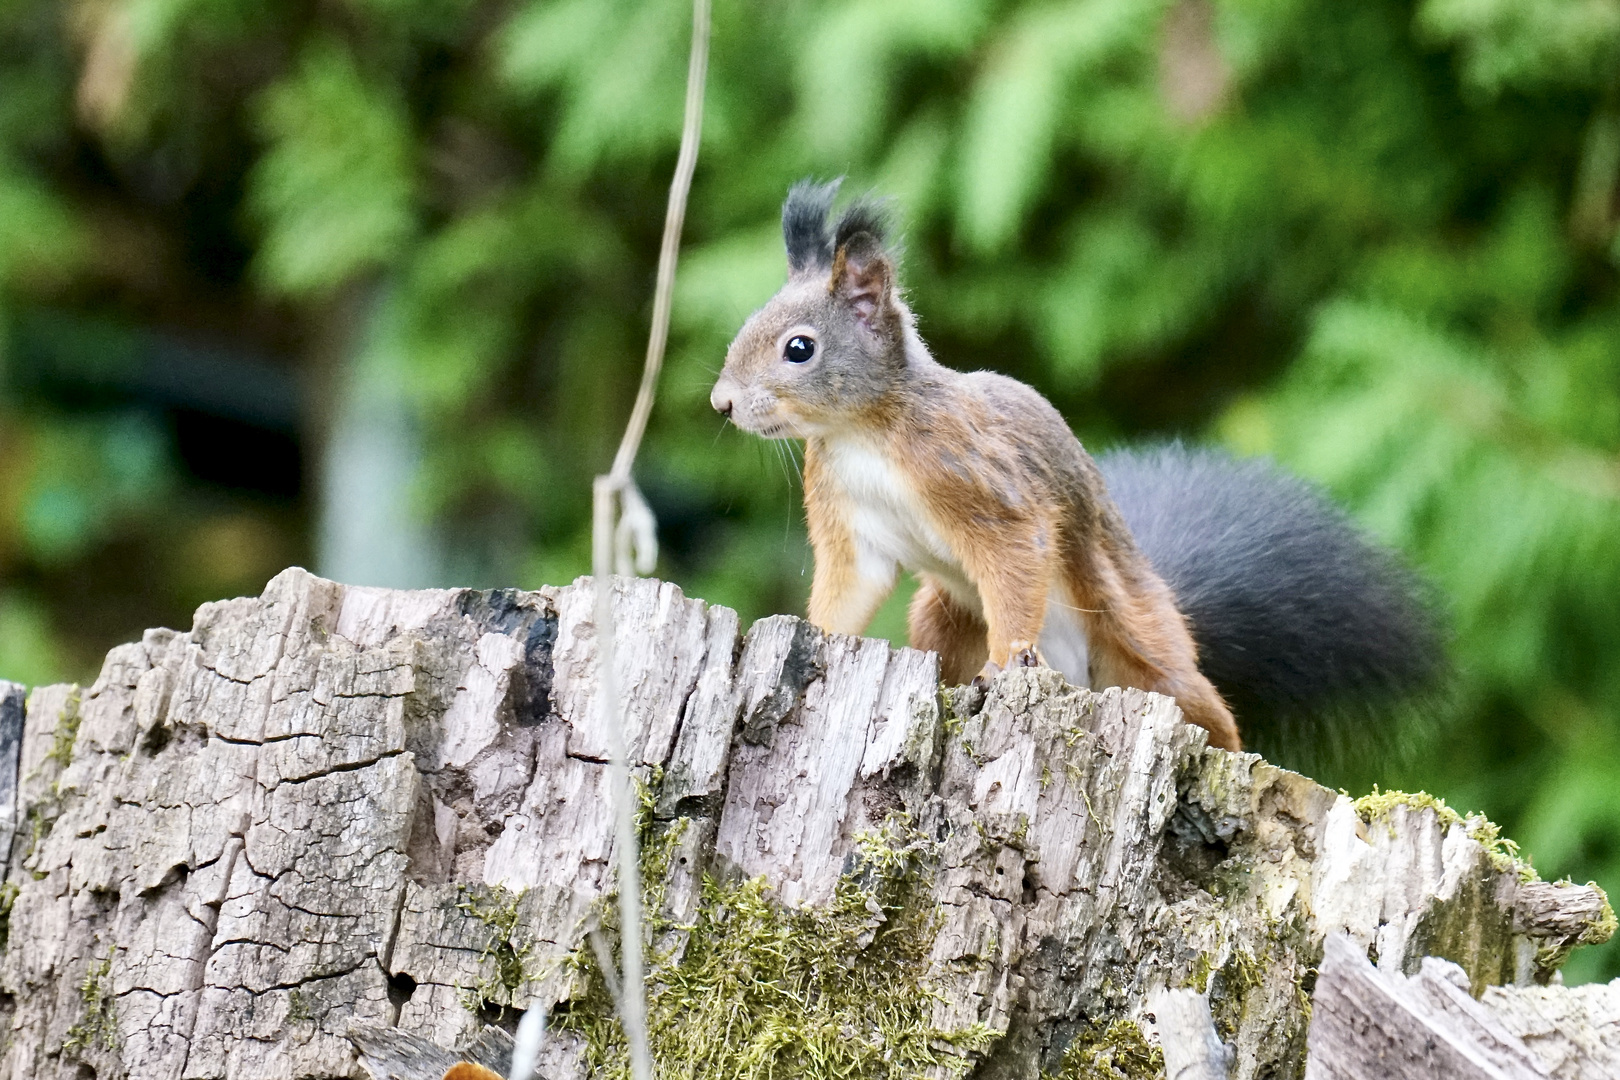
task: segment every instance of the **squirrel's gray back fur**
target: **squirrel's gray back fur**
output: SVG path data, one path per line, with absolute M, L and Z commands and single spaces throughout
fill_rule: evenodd
M 1379 719 L 1404 700 L 1436 690 L 1445 670 L 1442 636 L 1423 585 L 1394 555 L 1366 538 L 1334 503 L 1314 486 L 1261 459 L 1239 460 L 1222 453 L 1170 444 L 1150 448 L 1115 450 L 1096 459 L 1110 492 L 1144 554 L 1175 595 L 1199 647 L 1201 668 L 1231 705 L 1249 743 L 1258 749 L 1295 748 L 1329 737 L 1356 738 L 1344 723 Z

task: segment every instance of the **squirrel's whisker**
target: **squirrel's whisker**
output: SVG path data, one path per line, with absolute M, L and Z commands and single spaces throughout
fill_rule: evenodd
M 782 443 L 785 447 L 788 460 L 792 466 L 795 475 L 802 489 L 803 483 L 803 475 L 797 454 L 797 447 L 795 441 L 785 438 Z

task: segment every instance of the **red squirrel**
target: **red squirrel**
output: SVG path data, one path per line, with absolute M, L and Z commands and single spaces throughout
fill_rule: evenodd
M 954 371 L 934 360 L 900 291 L 883 212 L 877 203 L 859 200 L 828 222 L 837 184 L 800 183 L 790 190 L 782 215 L 790 276 L 781 290 L 748 319 L 732 343 L 710 400 L 714 408 L 740 428 L 764 437 L 804 439 L 804 501 L 815 562 L 808 617 L 825 631 L 862 633 L 905 567 L 920 583 L 907 615 L 910 644 L 940 654 L 943 679 L 958 684 L 1014 664 L 1049 663 L 1079 686 L 1133 686 L 1171 696 L 1217 748 L 1241 749 L 1238 727 L 1223 695 L 1200 668 L 1200 647 L 1174 592 L 1138 545 L 1100 470 L 1055 408 L 1033 388 L 999 373 Z M 1269 472 L 1244 471 L 1240 463 L 1196 459 L 1236 496 L 1219 522 L 1199 518 L 1196 491 L 1180 491 L 1175 481 L 1194 470 L 1195 459 L 1171 450 L 1162 459 L 1126 459 L 1138 489 L 1147 470 L 1145 518 L 1217 628 L 1243 632 L 1245 605 L 1252 597 L 1287 612 L 1306 638 L 1324 625 L 1360 618 L 1410 646 L 1406 658 L 1326 651 L 1313 640 L 1259 642 L 1278 656 L 1250 659 L 1242 642 L 1224 641 L 1221 653 L 1238 689 L 1277 699 L 1298 661 L 1333 665 L 1317 697 L 1405 688 L 1429 678 L 1434 638 L 1403 577 L 1318 497 Z M 1277 584 L 1316 592 L 1328 608 L 1293 612 L 1289 597 L 1264 584 L 1266 549 L 1287 553 L 1304 555 L 1298 582 L 1284 574 Z M 1240 560 L 1234 589 L 1214 568 L 1184 567 L 1190 539 L 1192 550 Z M 1161 526 L 1167 500 L 1199 526 L 1186 535 Z M 1279 492 L 1295 516 L 1245 513 L 1244 506 L 1279 503 Z M 1338 563 L 1326 565 L 1309 553 L 1319 548 Z

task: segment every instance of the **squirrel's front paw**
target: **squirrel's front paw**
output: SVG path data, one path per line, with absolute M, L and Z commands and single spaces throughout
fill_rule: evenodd
M 1033 644 L 1027 641 L 1016 641 L 1011 643 L 1009 650 L 1009 657 L 1006 667 L 1010 668 L 1047 666 L 1045 661 Z M 990 682 L 1003 670 L 1003 666 L 988 660 L 970 685 L 979 689 L 987 689 Z
M 1033 643 L 1026 641 L 1015 641 L 1010 644 L 1008 667 L 1030 667 L 1047 666 Z

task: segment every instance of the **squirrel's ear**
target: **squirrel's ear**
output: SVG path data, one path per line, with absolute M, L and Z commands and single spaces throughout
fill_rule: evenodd
M 873 332 L 884 333 L 891 327 L 897 314 L 894 293 L 894 267 L 880 242 L 869 233 L 862 232 L 853 236 L 836 250 L 828 287 L 830 294 L 840 297 L 850 304 L 858 321 Z

